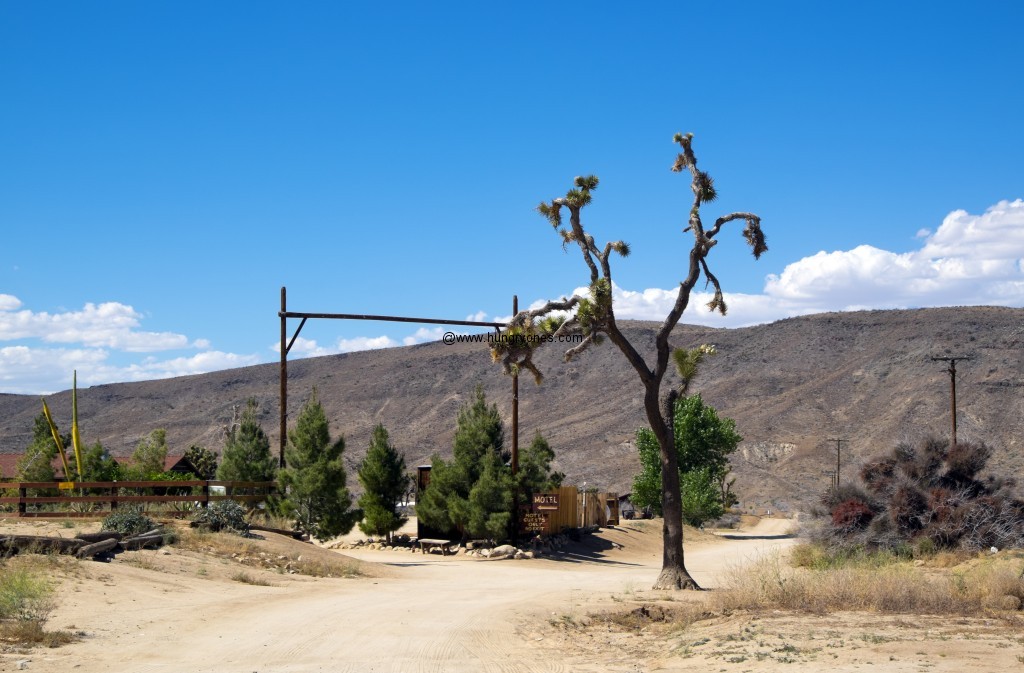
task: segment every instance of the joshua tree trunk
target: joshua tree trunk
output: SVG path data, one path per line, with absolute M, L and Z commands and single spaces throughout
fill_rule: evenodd
M 616 345 L 636 371 L 645 389 L 644 405 L 647 418 L 660 446 L 664 527 L 663 568 L 654 589 L 699 589 L 684 566 L 682 508 L 677 454 L 674 441 L 674 408 L 677 397 L 684 391 L 695 371 L 684 372 L 680 366 L 681 384 L 662 395 L 662 387 L 672 351 L 668 340 L 688 304 L 691 293 L 702 273 L 715 292 L 707 307 L 725 314 L 726 306 L 718 279 L 711 273 L 706 260 L 723 225 L 734 220 L 744 220 L 746 224 L 743 234 L 757 259 L 767 249 L 758 216 L 751 213 L 737 212 L 718 218 L 710 230 L 705 230 L 700 217 L 700 206 L 717 198 L 713 180 L 707 173 L 699 170 L 691 146 L 692 134 L 677 134 L 673 140 L 683 148 L 671 170 L 678 172 L 689 170 L 694 198 L 685 232 L 693 232 L 694 242 L 688 257 L 688 274 L 680 284 L 675 303 L 659 329 L 655 340 L 656 352 L 652 367 L 617 327 L 612 298 L 613 285 L 609 258 L 612 250 L 626 257 L 630 250 L 624 241 L 607 242 L 602 250 L 584 229 L 580 216 L 581 210 L 591 202 L 591 193 L 599 184 L 596 176 L 576 177 L 573 188 L 564 197 L 541 203 L 538 208 L 562 237 L 563 247 L 576 242 L 590 273 L 590 298 L 575 297 L 549 302 L 541 308 L 518 312 L 510 322 L 507 332 L 509 339 L 492 344 L 492 358 L 501 361 L 507 374 L 525 369 L 532 372 L 539 384 L 542 375 L 532 360 L 534 348 L 570 332 L 583 332 L 584 341 L 565 352 L 565 360 L 573 358 L 605 335 Z M 569 210 L 569 227 L 563 227 L 562 210 Z M 552 317 L 569 310 L 576 312 L 568 319 Z

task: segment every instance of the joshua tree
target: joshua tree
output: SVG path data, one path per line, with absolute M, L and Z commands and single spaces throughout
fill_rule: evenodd
M 664 527 L 663 569 L 654 587 L 668 589 L 699 588 L 685 569 L 682 540 L 681 498 L 672 420 L 676 400 L 696 371 L 696 367 L 687 369 L 687 350 L 675 355 L 683 384 L 663 392 L 663 383 L 672 354 L 669 338 L 687 306 L 693 289 L 702 274 L 715 291 L 708 307 L 725 315 L 726 307 L 719 281 L 709 268 L 707 258 L 723 226 L 735 220 L 745 221 L 744 235 L 756 259 L 767 250 L 758 215 L 745 212 L 735 212 L 718 218 L 710 229 L 705 228 L 700 215 L 701 206 L 717 197 L 712 177 L 697 168 L 697 161 L 691 147 L 693 134 L 676 134 L 674 141 L 682 148 L 671 170 L 676 172 L 689 171 L 693 196 L 686 232 L 692 233 L 694 241 L 688 257 L 688 267 L 672 308 L 656 333 L 653 361 L 649 363 L 619 329 L 615 319 L 612 294 L 611 252 L 627 256 L 630 250 L 624 241 L 607 242 L 601 249 L 581 223 L 581 210 L 590 203 L 598 182 L 597 176 L 577 177 L 566 196 L 542 203 L 537 209 L 561 235 L 564 247 L 576 243 L 590 274 L 589 296 L 551 301 L 538 309 L 518 312 L 506 328 L 510 338 L 492 345 L 492 358 L 501 361 L 506 372 L 531 371 L 538 383 L 542 375 L 532 360 L 534 348 L 549 340 L 537 337 L 555 337 L 572 332 L 582 332 L 585 340 L 564 353 L 568 361 L 605 335 L 616 345 L 636 371 L 644 388 L 644 406 L 651 429 L 657 439 L 661 454 Z M 563 211 L 569 211 L 568 228 L 563 221 Z M 568 319 L 559 317 L 573 311 Z

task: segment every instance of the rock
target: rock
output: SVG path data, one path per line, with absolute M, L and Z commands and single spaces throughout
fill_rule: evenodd
M 516 560 L 521 560 L 525 558 L 527 558 L 526 557 L 525 553 L 521 551 L 517 551 L 514 555 L 513 558 Z
M 526 551 L 523 556 L 527 559 L 531 559 L 535 558 L 538 554 L 538 552 L 532 551 Z
M 27 669 L 29 664 L 31 660 L 24 659 L 17 661 L 16 665 L 18 670 L 23 670 Z
M 484 549 L 478 551 L 473 553 L 477 553 L 481 556 L 487 558 L 491 556 L 492 552 L 492 550 Z
M 514 555 L 518 550 L 511 545 L 501 545 L 490 550 L 490 558 L 501 558 Z

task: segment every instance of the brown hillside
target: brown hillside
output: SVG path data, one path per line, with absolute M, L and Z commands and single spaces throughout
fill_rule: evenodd
M 1021 473 L 1024 429 L 1024 309 L 971 307 L 825 314 L 793 318 L 766 325 L 731 330 L 683 326 L 674 335 L 677 346 L 716 343 L 719 354 L 707 360 L 694 388 L 721 414 L 734 418 L 745 440 L 733 462 L 743 503 L 800 504 L 814 499 L 830 482 L 824 471 L 835 467 L 835 437 L 845 438 L 843 476 L 852 478 L 857 463 L 900 440 L 931 432 L 949 435 L 949 386 L 944 364 L 928 359 L 941 354 L 971 355 L 974 359 L 957 366 L 960 439 L 984 439 L 997 449 L 992 468 L 1005 474 Z M 432 344 L 290 361 L 290 413 L 293 417 L 315 384 L 336 432 L 346 435 L 350 469 L 362 458 L 374 423 L 383 422 L 411 466 L 428 461 L 432 453 L 449 454 L 457 410 L 478 383 L 510 420 L 510 382 L 490 360 L 485 344 Z M 520 384 L 521 443 L 528 443 L 537 430 L 544 433 L 558 453 L 557 466 L 573 481 L 626 492 L 637 464 L 631 438 L 643 421 L 640 384 L 620 353 L 607 341 L 567 365 L 551 345 L 537 358 L 547 378 L 540 388 L 525 377 Z M 173 379 L 97 386 L 79 392 L 80 418 L 85 442 L 101 441 L 116 455 L 129 454 L 141 437 L 158 427 L 166 428 L 173 452 L 197 443 L 219 451 L 233 408 L 253 395 L 262 403 L 264 426 L 277 446 L 278 365 L 270 364 Z M 0 395 L 0 453 L 21 452 L 29 440 L 33 417 L 41 411 L 37 396 Z M 653 343 L 653 323 L 625 322 L 627 334 L 648 354 Z M 70 392 L 63 392 L 46 398 L 62 430 L 70 426 Z

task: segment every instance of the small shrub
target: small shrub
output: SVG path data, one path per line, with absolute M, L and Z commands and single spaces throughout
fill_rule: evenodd
M 225 530 L 232 531 L 244 535 L 248 533 L 249 525 L 246 519 L 246 513 L 244 509 L 239 503 L 229 500 L 214 502 L 206 508 L 199 509 L 193 515 L 192 520 L 195 524 L 206 527 L 215 532 Z
M 159 526 L 138 508 L 125 508 L 108 515 L 103 521 L 101 530 L 118 532 L 126 536 L 134 535 L 155 529 Z
M 49 582 L 24 568 L 7 568 L 0 569 L 0 619 L 13 619 L 23 621 L 34 621 L 45 623 L 54 607 L 52 599 L 52 587 Z

